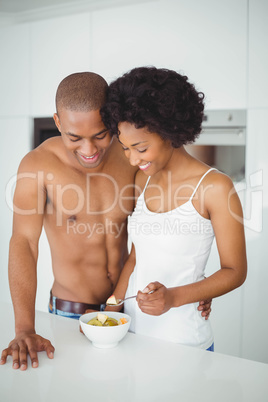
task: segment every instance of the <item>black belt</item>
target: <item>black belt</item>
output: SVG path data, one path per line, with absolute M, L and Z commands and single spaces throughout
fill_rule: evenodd
M 60 299 L 56 297 L 56 309 L 66 312 L 77 314 L 84 314 L 86 310 L 91 309 L 91 310 L 100 311 L 104 311 L 106 304 L 91 304 L 76 302 L 69 301 Z M 53 296 L 51 291 L 50 293 L 50 301 L 51 309 L 53 306 Z

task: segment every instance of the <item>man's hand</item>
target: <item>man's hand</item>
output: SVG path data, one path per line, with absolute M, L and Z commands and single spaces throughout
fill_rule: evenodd
M 198 310 L 203 312 L 201 312 L 202 317 L 203 317 L 207 320 L 209 317 L 212 310 L 211 309 L 212 299 L 207 299 L 209 300 L 201 301 L 199 303 Z
M 28 333 L 26 332 L 21 334 L 11 341 L 8 347 L 2 351 L 1 359 L 0 364 L 5 364 L 8 356 L 12 356 L 13 362 L 13 368 L 16 369 L 27 370 L 27 356 L 29 353 L 31 360 L 33 369 L 39 366 L 37 353 L 42 351 L 46 351 L 48 358 L 52 359 L 54 356 L 54 348 L 50 341 L 34 333 Z

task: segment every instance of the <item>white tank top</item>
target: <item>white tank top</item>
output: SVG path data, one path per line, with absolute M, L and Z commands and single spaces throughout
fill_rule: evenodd
M 126 297 L 135 295 L 138 290 L 142 290 L 151 282 L 157 281 L 168 287 L 172 287 L 184 285 L 199 281 L 204 279 L 205 269 L 214 237 L 211 221 L 201 216 L 193 206 L 192 199 L 204 177 L 215 168 L 211 168 L 201 178 L 188 201 L 179 207 L 167 212 L 161 213 L 151 212 L 146 206 L 144 195 L 150 176 L 142 193 L 138 199 L 134 212 L 128 219 L 128 233 L 135 246 L 136 256 L 136 265 L 129 281 Z M 206 349 L 213 343 L 213 334 L 209 320 L 205 320 L 197 309 L 198 303 L 189 304 L 176 308 L 172 308 L 164 314 L 157 316 L 148 315 L 141 312 L 135 299 L 127 301 L 124 306 L 125 312 L 132 317 L 130 330 L 136 333 L 187 345 L 194 346 Z

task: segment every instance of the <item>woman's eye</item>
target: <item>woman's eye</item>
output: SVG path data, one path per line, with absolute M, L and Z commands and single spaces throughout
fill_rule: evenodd
M 145 151 L 148 149 L 144 149 L 142 150 L 138 150 L 139 153 L 147 152 Z

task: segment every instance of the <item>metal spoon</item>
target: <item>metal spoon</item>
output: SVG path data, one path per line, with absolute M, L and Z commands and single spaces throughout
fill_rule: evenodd
M 138 297 L 137 296 L 136 294 L 135 296 L 131 296 L 124 299 L 116 299 L 117 303 L 118 304 L 111 304 L 106 302 L 106 305 L 109 306 L 118 306 L 122 305 L 125 301 L 130 299 Z M 146 294 L 150 294 L 154 292 L 154 290 L 151 291 Z

